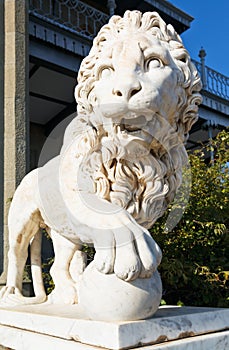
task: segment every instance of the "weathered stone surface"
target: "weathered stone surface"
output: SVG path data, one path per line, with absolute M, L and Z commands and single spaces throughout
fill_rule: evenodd
M 31 350 L 40 350 L 41 348 L 45 349 L 54 350 L 58 349 L 65 350 L 97 350 L 105 348 L 91 346 L 86 344 L 76 343 L 73 341 L 60 339 L 56 337 L 49 336 L 17 329 L 3 326 L 1 329 L 4 333 L 4 343 L 11 347 L 0 347 L 1 350 L 12 350 L 10 349 L 22 350 L 26 349 Z M 151 345 L 136 348 L 139 350 L 198 350 L 196 349 L 207 350 L 213 349 L 216 350 L 227 350 L 229 342 L 229 330 L 224 332 L 219 332 L 211 334 L 197 336 L 173 341 L 169 341 L 163 344 Z
M 204 339 L 199 337 L 196 340 L 194 336 L 223 331 L 229 328 L 229 309 L 223 309 L 188 307 L 160 307 L 156 314 L 151 318 L 143 321 L 127 322 L 115 322 L 93 321 L 87 319 L 84 312 L 78 305 L 70 306 L 44 305 L 24 306 L 18 307 L 11 310 L 7 309 L 6 310 L 0 309 L 0 325 L 6 325 L 0 328 L 0 344 L 11 346 L 17 343 L 17 350 L 24 349 L 38 349 L 43 343 L 52 347 L 55 343 L 56 348 L 71 349 L 73 345 L 71 340 L 76 339 L 75 346 L 76 349 L 90 349 L 89 345 L 102 347 L 102 348 L 115 349 L 132 348 L 136 346 L 157 343 L 161 345 L 148 345 L 146 349 L 182 349 L 189 350 L 196 349 L 207 350 L 211 349 L 218 350 L 226 350 L 229 340 L 229 336 L 228 332 L 219 337 L 219 334 L 212 334 Z M 22 340 L 23 338 L 26 344 L 34 344 L 23 348 L 24 344 Z M 13 330 L 8 328 L 6 333 L 6 326 L 15 327 Z M 15 339 L 20 335 L 20 340 L 15 343 Z M 28 333 L 18 329 L 31 331 Z M 48 339 L 43 335 L 49 335 Z

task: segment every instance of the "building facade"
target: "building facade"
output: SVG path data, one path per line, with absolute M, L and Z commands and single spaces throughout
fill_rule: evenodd
M 158 11 L 166 23 L 171 23 L 179 34 L 190 28 L 193 18 L 165 0 L 115 0 L 87 0 L 83 1 L 73 0 L 0 0 L 0 71 L 1 75 L 0 84 L 0 106 L 1 110 L 0 127 L 0 274 L 0 285 L 4 285 L 6 277 L 8 242 L 7 215 L 11 199 L 17 186 L 28 171 L 36 167 L 59 152 L 62 140 L 63 131 L 76 109 L 76 104 L 74 98 L 74 89 L 80 64 L 89 51 L 93 40 L 101 26 L 106 23 L 113 14 L 123 15 L 126 9 L 136 9 L 142 11 Z M 200 118 L 191 131 L 187 149 L 197 148 L 200 141 L 205 142 L 209 137 L 213 137 L 223 128 L 229 125 L 229 78 L 213 70 L 205 65 L 205 51 L 200 50 L 200 62 L 194 62 L 202 78 L 203 84 L 203 102 L 200 108 Z

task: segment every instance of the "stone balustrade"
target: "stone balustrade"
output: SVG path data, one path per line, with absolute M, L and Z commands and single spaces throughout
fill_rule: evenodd
M 108 22 L 109 17 L 110 16 L 78 0 L 73 1 L 71 0 L 55 0 L 57 1 L 49 0 L 29 0 L 29 13 L 33 16 L 41 19 L 56 26 L 63 27 L 63 26 L 67 29 L 73 31 L 82 36 L 88 39 L 95 37 L 99 30 L 104 24 Z
M 229 77 L 226 76 L 212 69 L 211 68 L 200 63 L 198 61 L 192 60 L 195 65 L 196 65 L 197 69 L 200 74 L 202 78 L 203 85 L 203 89 L 217 96 L 227 100 L 229 99 Z

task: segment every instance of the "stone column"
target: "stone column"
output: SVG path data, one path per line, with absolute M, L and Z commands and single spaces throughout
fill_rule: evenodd
M 3 161 L 4 153 L 4 117 L 3 119 L 4 111 L 4 0 L 0 0 L 0 276 L 3 271 L 3 247 L 4 243 L 3 236 L 3 205 L 4 181 L 3 177 L 4 171 L 4 165 Z
M 27 114 L 28 110 L 28 32 L 27 28 L 28 24 L 28 0 L 4 0 L 4 30 L 5 34 L 4 41 L 4 193 L 4 199 L 3 197 L 4 209 L 3 228 L 4 270 L 0 280 L 0 284 L 5 284 L 5 279 L 7 266 L 8 234 L 7 219 L 9 206 L 15 190 L 19 183 L 26 173 L 28 164 L 29 130 L 29 119 Z

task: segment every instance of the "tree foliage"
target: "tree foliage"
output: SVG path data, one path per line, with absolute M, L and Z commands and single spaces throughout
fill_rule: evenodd
M 156 223 L 151 231 L 154 238 L 161 247 L 163 254 L 162 262 L 159 268 L 162 278 L 164 289 L 163 302 L 169 304 L 180 304 L 202 306 L 224 307 L 229 306 L 229 295 L 228 291 L 229 271 L 229 170 L 229 133 L 225 130 L 218 134 L 215 140 L 211 140 L 208 145 L 201 148 L 189 155 L 191 170 L 192 186 L 188 204 L 180 221 L 170 232 L 164 230 L 165 217 Z M 214 160 L 207 162 L 206 159 L 212 149 L 214 152 Z M 172 205 L 168 210 L 168 215 L 171 210 Z

